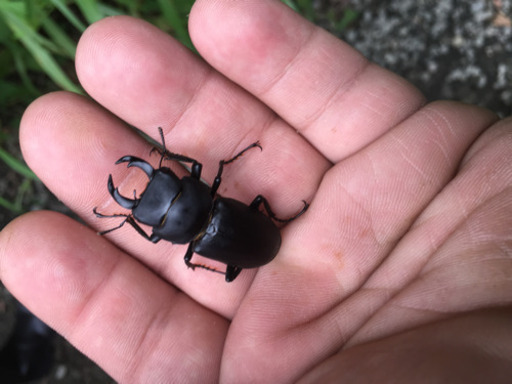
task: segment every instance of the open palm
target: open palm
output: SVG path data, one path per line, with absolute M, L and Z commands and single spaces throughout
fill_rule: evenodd
M 2 281 L 24 304 L 122 383 L 207 382 L 328 382 L 418 382 L 435 378 L 449 382 L 509 378 L 511 351 L 512 255 L 511 120 L 498 121 L 490 111 L 450 102 L 424 103 L 423 97 L 404 80 L 372 64 L 348 46 L 309 23 L 277 1 L 202 1 L 197 1 L 190 16 L 190 33 L 203 61 L 161 31 L 142 21 L 126 17 L 107 18 L 88 28 L 80 42 L 76 58 L 79 80 L 94 100 L 61 91 L 41 97 L 28 108 L 21 122 L 21 143 L 26 160 L 48 187 L 94 229 L 52 212 L 36 212 L 22 216 L 5 228 L 0 235 L 0 269 Z M 308 212 L 282 229 L 282 248 L 274 261 L 258 270 L 244 270 L 234 283 L 226 284 L 222 275 L 187 269 L 182 259 L 186 248 L 163 241 L 153 245 L 127 226 L 102 237 L 95 233 L 120 224 L 117 219 L 98 220 L 91 211 L 97 205 L 102 213 L 121 213 L 105 187 L 110 172 L 125 195 L 144 187 L 145 175 L 113 164 L 120 156 L 133 155 L 158 163 L 158 156 L 149 156 L 151 146 L 127 127 L 127 122 L 158 140 L 157 126 L 163 128 L 169 149 L 203 162 L 203 177 L 211 183 L 220 159 L 227 159 L 258 139 L 264 150 L 251 152 L 226 168 L 219 194 L 249 202 L 258 194 L 266 196 L 278 216 L 290 216 L 302 207 L 301 199 L 312 203 Z M 173 169 L 182 176 L 186 171 L 175 163 Z

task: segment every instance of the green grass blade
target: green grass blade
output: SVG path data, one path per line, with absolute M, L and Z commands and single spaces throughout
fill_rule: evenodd
M 315 15 L 315 13 L 312 0 L 296 0 L 298 4 L 300 11 L 301 14 L 311 21 L 314 21 Z
M 20 214 L 24 212 L 23 203 L 25 197 L 29 192 L 31 188 L 31 180 L 25 179 L 20 185 L 16 194 L 16 197 L 14 203 L 1 196 L 0 197 L 0 206 L 5 208 L 16 214 Z
M 6 151 L 2 148 L 0 148 L 0 159 L 2 160 L 13 170 L 25 177 L 32 180 L 38 180 L 37 176 L 24 164 Z
M 299 13 L 311 21 L 314 21 L 315 13 L 312 0 L 281 0 L 282 2 L 291 8 L 298 13 Z
M 340 31 L 345 31 L 348 27 L 358 19 L 360 15 L 357 11 L 350 9 L 346 9 L 341 20 L 336 24 L 336 30 L 342 32 Z
M 76 48 L 76 43 L 68 37 L 68 36 L 59 25 L 50 18 L 46 18 L 42 23 L 43 28 L 48 35 L 55 44 L 58 45 L 62 52 L 70 59 L 74 60 L 75 56 Z
M 0 196 L 0 206 L 16 214 L 18 214 L 22 212 L 22 210 L 20 206 L 17 205 L 19 204 L 13 203 L 4 198 Z
M 32 40 L 22 41 L 25 46 L 31 53 L 47 75 L 58 85 L 62 88 L 71 92 L 82 94 L 84 92 L 79 87 L 72 82 L 56 62 L 52 55 L 51 55 L 39 45 Z
M 98 2 L 95 0 L 76 0 L 75 3 L 79 7 L 82 14 L 89 24 L 91 24 L 105 17 L 105 16 L 101 11 Z
M 293 0 L 281 0 L 282 2 L 292 9 L 297 12 L 299 12 L 299 10 L 297 6 Z
M 98 3 L 98 7 L 100 14 L 101 14 L 105 17 L 121 15 L 126 14 L 123 12 L 119 9 L 106 4 L 100 3 Z M 131 12 L 128 14 L 135 15 L 135 12 Z M 134 2 L 130 2 L 130 4 L 137 4 Z
M 12 43 L 10 40 L 6 45 L 8 47 L 14 62 L 14 65 L 19 76 L 26 91 L 33 97 L 40 96 L 40 93 L 36 86 L 33 83 L 31 78 L 28 74 L 26 65 L 23 54 L 27 55 L 26 53 L 20 45 Z
M 175 0 L 157 0 L 165 20 L 172 27 L 174 34 L 179 41 L 183 44 L 192 49 L 193 45 L 190 38 L 187 27 L 187 19 L 181 16 L 176 5 Z
M 14 35 L 19 39 L 21 34 L 27 38 L 32 39 L 42 46 L 54 52 L 59 52 L 58 47 L 50 40 L 42 36 L 35 31 L 34 25 L 40 23 L 31 23 L 28 15 L 24 8 L 20 7 L 19 6 L 21 2 L 5 2 L 0 0 L 0 16 L 2 16 L 5 22 Z
M 24 21 L 11 12 L 7 12 L 4 10 L 3 12 L 6 17 L 6 21 L 11 29 L 20 40 L 25 47 L 31 54 L 47 75 L 59 86 L 66 90 L 77 93 L 83 93 L 81 89 L 70 80 L 47 49 L 42 46 L 34 35 L 38 35 Z
M 58 9 L 71 24 L 81 32 L 85 31 L 86 27 L 62 0 L 50 0 L 53 5 Z

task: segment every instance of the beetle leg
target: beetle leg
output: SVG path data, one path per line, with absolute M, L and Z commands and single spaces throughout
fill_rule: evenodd
M 309 206 L 310 205 L 303 200 L 304 206 L 298 213 L 291 217 L 284 219 L 278 218 L 271 209 L 270 205 L 266 199 L 263 195 L 259 195 L 251 202 L 250 206 L 251 208 L 258 209 L 261 204 L 263 204 L 265 210 L 270 218 L 278 222 L 285 223 L 292 221 L 300 216 L 308 209 Z
M 134 216 L 128 216 L 125 222 L 127 222 L 143 237 L 147 240 L 156 243 L 161 239 L 160 237 L 153 234 L 150 236 L 140 227 L 133 217 Z
M 165 157 L 165 159 L 170 160 L 174 160 L 178 161 L 182 163 L 191 163 L 191 176 L 197 178 L 195 179 L 199 179 L 201 175 L 202 168 L 202 164 L 200 163 L 196 160 L 179 154 L 170 152 L 166 150 L 162 155 L 162 159 Z M 161 168 L 161 164 L 162 160 L 160 162 L 160 166 Z
M 174 160 L 178 161 L 182 163 L 191 163 L 191 176 L 199 180 L 201 176 L 202 168 L 202 164 L 196 160 L 182 155 L 170 152 L 166 150 L 165 152 L 160 152 L 160 149 L 156 148 L 162 155 L 159 167 L 162 168 L 162 162 L 164 158 L 168 160 Z
M 159 165 L 161 169 L 164 158 L 170 160 L 175 160 L 184 163 L 191 163 L 191 176 L 199 180 L 201 176 L 202 164 L 196 160 L 192 158 L 179 154 L 171 152 L 167 150 L 164 137 L 162 128 L 158 126 L 158 129 L 162 143 L 162 149 L 156 147 L 152 149 L 150 153 L 156 150 L 160 153 L 161 157 Z
M 200 268 L 213 272 L 225 275 L 227 276 L 226 273 L 217 269 L 203 264 L 199 264 L 193 263 L 191 261 L 194 251 L 194 242 L 190 243 L 187 249 L 184 259 L 184 261 L 188 268 L 195 270 L 195 268 Z M 227 279 L 226 277 L 226 281 L 228 281 Z M 233 280 L 228 280 L 231 281 Z
M 227 160 L 220 160 L 219 165 L 218 172 L 212 184 L 211 191 L 211 196 L 214 197 L 220 185 L 221 181 L 221 176 L 223 172 L 224 165 L 226 165 L 233 162 L 243 155 L 245 152 L 251 149 L 257 147 L 261 149 L 259 150 L 263 150 L 259 142 L 257 141 L 245 148 L 237 154 L 232 158 Z
M 97 207 L 93 207 L 93 213 L 99 218 L 109 218 L 124 217 L 125 219 L 117 226 L 113 228 L 103 231 L 98 232 L 99 235 L 104 235 L 120 228 L 125 224 L 129 216 L 130 215 L 122 214 L 118 214 L 106 215 L 101 213 L 97 211 Z
M 239 275 L 242 270 L 242 268 L 236 266 L 230 265 L 228 265 L 226 269 L 225 277 L 225 281 L 227 282 L 231 282 Z
M 111 228 L 110 229 L 98 232 L 98 234 L 102 236 L 106 234 L 111 232 L 120 228 L 126 223 L 127 219 L 126 219 L 122 221 L 118 226 Z M 99 215 L 98 217 L 100 217 Z M 103 217 L 105 217 L 104 215 Z
M 96 206 L 93 210 L 93 213 L 99 218 L 109 218 L 124 217 L 125 219 L 117 226 L 113 228 L 103 231 L 97 233 L 100 235 L 104 235 L 120 228 L 126 223 L 130 224 L 138 233 L 146 239 L 154 243 L 158 242 L 161 238 L 153 234 L 151 236 L 147 235 L 143 229 L 138 225 L 133 216 L 125 214 L 118 214 L 106 215 L 98 212 Z
M 186 253 L 184 257 L 184 261 L 188 268 L 192 268 L 194 271 L 195 267 L 195 264 L 191 263 L 190 261 L 192 257 L 194 252 L 193 248 L 195 243 L 191 242 L 188 247 Z

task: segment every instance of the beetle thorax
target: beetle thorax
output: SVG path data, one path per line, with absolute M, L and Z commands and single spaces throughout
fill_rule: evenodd
M 172 203 L 182 190 L 181 181 L 176 175 L 164 168 L 155 171 L 140 199 L 137 205 L 133 210 L 134 218 L 140 222 L 152 226 L 160 226 L 167 214 L 170 208 Z

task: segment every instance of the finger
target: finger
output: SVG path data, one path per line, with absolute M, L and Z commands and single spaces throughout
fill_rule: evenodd
M 284 370 L 285 361 L 276 360 L 279 371 L 266 370 L 267 378 L 277 374 L 282 379 L 300 374 L 300 369 L 314 364 L 340 348 L 375 312 L 383 300 L 389 297 L 386 289 L 363 290 L 358 294 L 365 281 L 376 271 L 421 212 L 451 178 L 467 149 L 479 134 L 495 120 L 495 116 L 487 111 L 454 103 L 434 103 L 427 106 L 359 153 L 337 164 L 326 175 L 312 203 L 306 219 L 298 223 L 283 246 L 280 258 L 270 265 L 267 274 L 258 274 L 247 296 L 247 303 L 261 303 L 261 308 L 242 305 L 231 327 L 225 350 L 226 359 L 222 371 L 233 375 L 244 374 L 245 379 L 261 371 L 265 363 L 261 357 L 276 351 L 295 351 L 291 354 L 279 353 L 275 354 L 296 363 Z M 240 334 L 251 335 L 244 340 L 246 349 L 251 344 L 264 345 L 265 351 L 250 357 L 254 368 L 240 373 L 234 342 Z M 268 314 L 280 310 L 289 315 L 275 320 L 272 329 L 265 329 L 260 325 L 266 321 Z M 293 348 L 294 340 L 300 340 L 300 345 L 308 345 L 308 349 Z M 401 268 L 394 272 L 404 276 L 411 271 Z M 383 274 L 382 279 L 389 280 L 389 275 Z M 252 329 L 261 329 L 261 332 L 248 332 Z
M 265 194 L 276 207 L 276 213 L 282 216 L 289 216 L 297 210 L 301 200 L 309 198 L 318 185 L 322 174 L 330 164 L 292 129 L 274 116 L 273 112 L 236 85 L 219 74 L 169 36 L 148 23 L 128 17 L 116 17 L 102 20 L 88 29 L 81 38 L 77 51 L 76 64 L 78 76 L 83 86 L 94 99 L 125 121 L 141 129 L 154 138 L 158 139 L 157 127 L 163 127 L 170 150 L 192 157 L 204 164 L 203 176 L 210 182 L 216 173 L 219 160 L 231 157 L 252 142 L 259 140 L 263 148 L 262 154 L 252 154 L 226 168 L 226 176 L 232 174 L 237 183 L 226 180 L 220 189 L 221 193 L 234 192 L 234 197 L 247 196 L 248 202 L 258 194 Z
M 337 279 L 343 280 L 344 287 L 356 286 L 366 279 L 410 227 L 422 211 L 452 178 L 465 153 L 479 134 L 495 122 L 496 116 L 487 110 L 452 102 L 435 102 L 426 106 L 363 151 L 332 168 L 326 176 L 313 203 L 318 206 L 309 214 L 312 221 L 330 207 L 329 216 L 324 215 L 309 232 L 314 237 L 322 237 L 334 253 L 328 256 L 324 254 L 324 260 L 327 264 L 336 265 L 343 261 Z M 323 245 L 313 242 L 305 247 L 306 254 L 317 254 Z M 350 221 L 350 225 L 342 224 Z
M 299 381 L 300 384 L 334 382 L 430 382 L 461 382 L 468 383 L 491 382 L 508 382 L 510 374 L 510 360 L 512 356 L 510 326 L 511 312 L 510 308 L 502 307 L 498 309 L 474 311 L 421 327 L 389 337 L 384 337 L 355 347 L 342 350 L 317 366 Z
M 142 265 L 87 228 L 59 214 L 47 212 L 39 212 L 23 216 L 10 224 L 0 233 L 0 277 L 9 290 L 25 305 L 39 317 L 72 342 L 75 346 L 97 362 L 118 382 L 216 382 L 224 340 L 228 324 L 224 319 L 205 309 L 177 290 L 171 287 Z
M 131 196 L 134 189 L 139 193 L 143 191 L 147 182 L 147 176 L 140 171 L 128 169 L 122 165 L 115 166 L 114 161 L 125 155 L 134 155 L 158 163 L 158 158 L 153 159 L 149 156 L 150 146 L 134 133 L 126 129 L 125 124 L 95 103 L 81 96 L 64 92 L 59 92 L 44 96 L 31 104 L 23 116 L 20 126 L 20 138 L 23 154 L 27 163 L 54 194 L 82 217 L 84 221 L 101 230 L 112 228 L 120 224 L 121 219 L 99 219 L 92 213 L 95 206 L 103 214 L 126 213 L 111 197 L 107 188 L 107 176 L 112 173 L 115 185 L 127 196 Z M 109 235 L 116 245 L 140 260 L 165 279 L 172 282 L 207 306 L 226 315 L 233 313 L 244 292 L 244 288 L 249 284 L 252 273 L 243 274 L 231 285 L 226 284 L 222 276 L 205 271 L 193 271 L 185 266 L 183 259 L 186 249 L 185 245 L 176 245 L 163 241 L 156 245 L 146 240 L 127 225 Z M 144 228 L 150 234 L 150 228 Z M 180 177 L 185 173 L 181 170 Z
M 424 100 L 416 89 L 399 77 L 370 63 L 360 54 L 344 43 L 320 28 L 309 23 L 279 1 L 203 1 L 196 1 L 190 16 L 189 27 L 194 44 L 203 57 L 215 68 L 259 98 L 285 120 L 300 131 L 318 150 L 332 161 L 336 162 L 365 146 L 417 110 Z
M 512 176 L 510 169 L 512 142 L 511 137 L 512 119 L 506 119 L 495 124 L 478 139 L 468 152 L 456 176 L 443 190 L 421 215 L 380 269 L 365 285 L 369 290 L 384 286 L 392 298 L 378 313 L 379 322 L 369 321 L 350 343 L 360 343 L 371 338 L 378 338 L 429 322 L 436 321 L 450 313 L 458 313 L 512 303 L 512 261 L 510 257 L 510 229 L 512 225 Z M 415 258 L 409 257 L 414 248 Z M 451 292 L 447 297 L 441 292 Z M 406 265 L 409 273 L 403 273 Z M 411 313 L 422 313 L 416 317 Z

